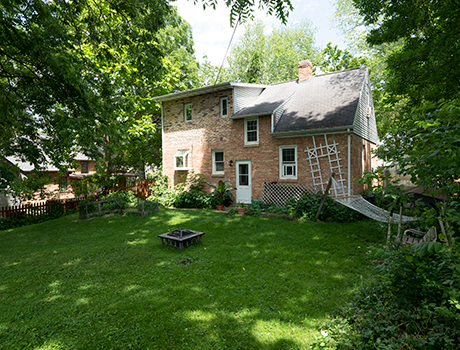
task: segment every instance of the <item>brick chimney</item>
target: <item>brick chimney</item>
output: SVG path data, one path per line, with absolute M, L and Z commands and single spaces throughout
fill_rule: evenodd
M 305 81 L 309 80 L 312 74 L 312 63 L 308 60 L 302 60 L 304 61 L 300 61 L 298 65 L 299 73 L 298 83 Z

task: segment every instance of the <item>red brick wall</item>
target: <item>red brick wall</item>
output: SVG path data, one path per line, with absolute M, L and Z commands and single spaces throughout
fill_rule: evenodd
M 233 186 L 236 184 L 236 160 L 251 160 L 252 170 L 252 198 L 261 198 L 264 181 L 281 183 L 286 182 L 302 184 L 313 184 L 308 160 L 307 147 L 313 148 L 313 136 L 285 138 L 273 138 L 270 134 L 271 125 L 270 116 L 259 117 L 259 144 L 255 146 L 244 146 L 244 119 L 235 120 L 220 117 L 220 97 L 228 97 L 229 101 L 228 105 L 229 115 L 233 113 L 232 89 L 228 90 L 171 102 L 163 102 L 163 124 L 164 140 L 163 149 L 164 155 L 163 166 L 164 172 L 169 178 L 171 187 L 184 180 L 180 177 L 188 172 L 174 170 L 174 155 L 181 149 L 189 150 L 189 167 L 202 174 L 207 178 L 208 182 L 216 184 L 220 180 L 230 180 Z M 284 180 L 279 178 L 279 149 L 280 145 L 297 145 L 297 180 Z M 355 135 L 351 135 L 351 154 L 352 180 L 361 176 L 362 168 L 361 152 L 364 144 L 365 150 L 365 168 L 370 170 L 371 165 L 369 152 L 371 143 Z M 347 179 L 348 169 L 348 134 L 333 134 L 327 136 L 328 143 L 338 142 L 339 157 L 343 178 Z M 223 149 L 225 160 L 225 175 L 212 175 L 212 149 Z M 323 181 L 327 182 L 330 176 L 329 157 L 321 157 L 320 161 Z M 192 103 L 193 120 L 189 122 L 184 121 L 183 108 L 184 103 Z M 324 135 L 315 136 L 316 146 L 325 145 Z M 356 193 L 363 188 L 352 181 L 352 192 Z M 228 166 L 229 160 L 233 160 L 233 167 Z

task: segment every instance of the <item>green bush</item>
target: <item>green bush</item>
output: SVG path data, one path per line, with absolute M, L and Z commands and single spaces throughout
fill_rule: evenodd
M 351 303 L 340 311 L 337 318 L 323 328 L 329 334 L 314 345 L 313 349 L 447 349 L 460 349 L 460 275 L 458 245 L 449 251 L 439 242 L 427 242 L 390 253 L 385 253 L 385 262 L 378 267 L 376 280 L 368 286 L 362 289 Z
M 213 204 L 213 200 L 211 194 L 205 192 L 199 191 L 187 191 L 183 192 L 180 192 L 176 194 L 174 202 L 174 206 L 178 208 L 211 208 Z
M 319 218 L 319 220 L 325 221 L 346 222 L 352 222 L 362 220 L 365 216 L 354 210 L 339 204 L 329 197 L 328 196 L 323 205 Z M 296 217 L 311 220 L 315 220 L 315 217 L 320 205 L 323 195 L 321 192 L 305 195 L 298 199 L 293 198 L 285 205 L 290 208 Z
M 136 202 L 136 198 L 133 193 L 133 192 L 125 190 L 120 190 L 122 191 L 116 191 L 102 197 L 101 196 L 101 200 L 104 200 L 118 198 L 121 203 L 123 203 L 124 207 L 131 205 L 134 205 Z
M 210 208 L 215 207 L 215 199 L 207 192 L 202 191 L 206 183 L 204 178 L 201 174 L 195 173 L 192 169 L 189 173 L 184 183 L 176 185 L 174 189 L 168 188 L 168 178 L 158 173 L 155 177 L 156 182 L 151 195 L 148 199 L 154 201 L 158 201 L 161 205 L 166 207 L 187 208 Z

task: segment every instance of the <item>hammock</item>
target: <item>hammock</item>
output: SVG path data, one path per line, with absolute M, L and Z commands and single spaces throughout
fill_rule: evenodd
M 388 223 L 390 219 L 395 222 L 400 222 L 405 223 L 413 221 L 418 221 L 420 218 L 405 216 L 403 215 L 393 214 L 392 217 L 390 212 L 372 204 L 361 196 L 349 196 L 347 197 L 332 197 L 335 201 L 352 209 L 359 212 L 364 215 L 372 219 L 379 221 Z M 345 193 L 345 188 L 341 185 L 331 176 L 332 181 L 332 185 L 335 193 Z
M 368 217 L 375 220 L 383 222 L 389 222 L 391 214 L 390 212 L 372 204 L 361 196 L 356 197 L 340 198 L 332 198 L 337 202 L 350 208 L 355 210 Z M 413 221 L 418 221 L 420 218 L 406 216 L 402 215 L 400 219 L 400 214 L 393 214 L 392 219 L 395 222 L 399 222 L 401 218 L 401 223 L 405 223 Z

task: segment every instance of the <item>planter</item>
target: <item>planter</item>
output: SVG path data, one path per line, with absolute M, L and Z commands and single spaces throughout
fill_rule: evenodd
M 237 208 L 238 214 L 240 216 L 244 216 L 247 209 L 248 208 Z
M 216 208 L 217 206 L 217 211 L 223 211 L 223 209 L 224 205 L 217 205 Z

